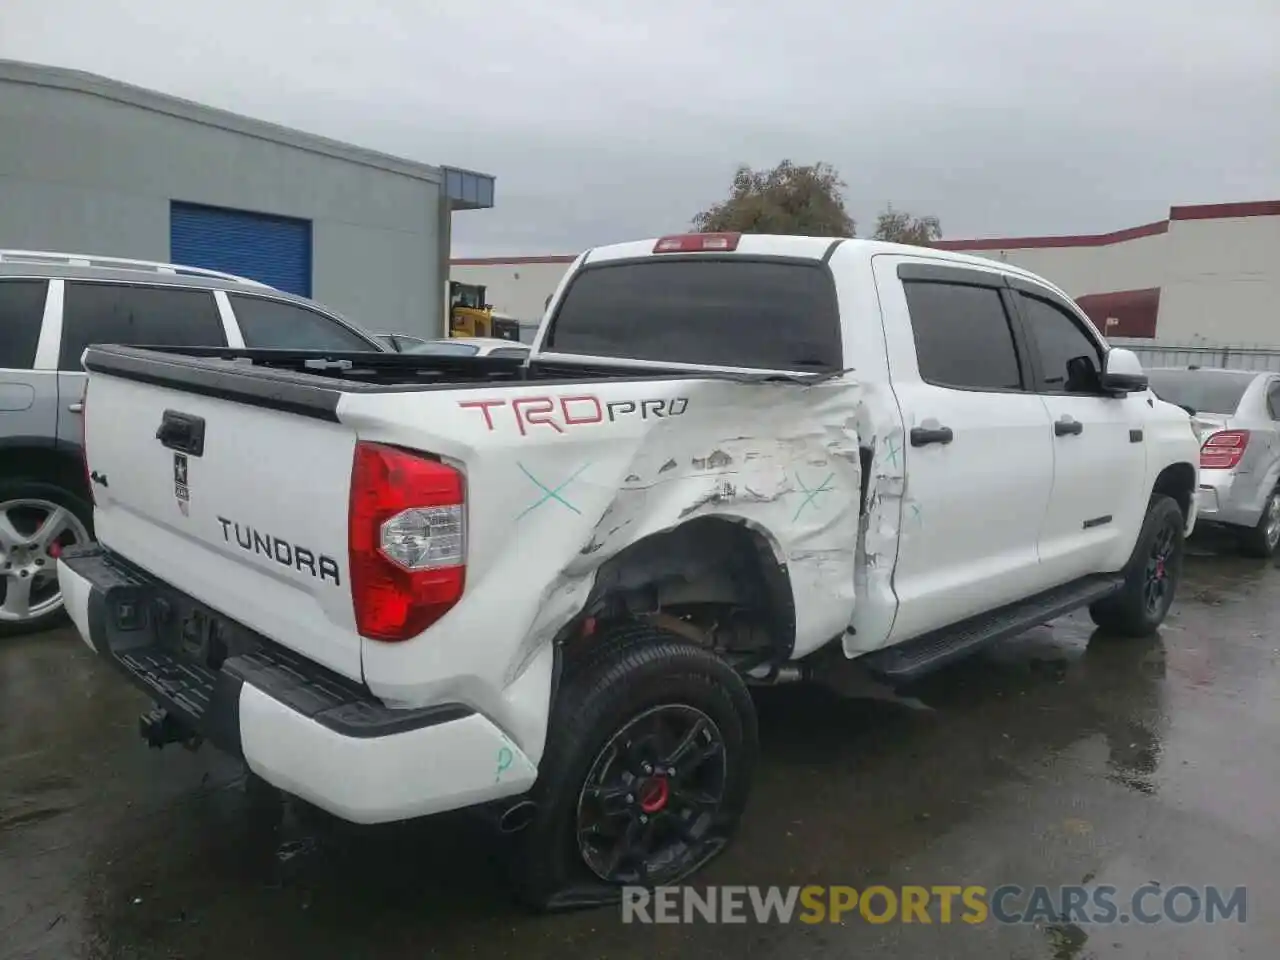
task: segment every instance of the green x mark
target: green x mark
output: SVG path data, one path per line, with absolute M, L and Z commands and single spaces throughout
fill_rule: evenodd
M 901 441 L 892 437 L 887 440 L 887 449 L 886 458 L 891 466 L 895 468 L 899 467 L 899 460 L 901 452 Z
M 588 468 L 589 463 L 584 464 L 568 478 L 554 488 L 550 488 L 530 472 L 522 463 L 518 463 L 519 468 L 537 487 L 543 491 L 543 496 L 520 513 L 515 519 L 518 520 L 548 501 L 555 500 L 576 514 L 581 515 L 581 511 L 559 493 Z
M 802 490 L 806 495 L 793 516 L 793 522 L 798 518 L 805 507 L 812 503 L 816 510 L 820 505 L 814 501 L 818 494 L 834 490 L 830 482 L 834 479 L 834 473 L 830 473 L 820 484 L 812 489 L 806 486 L 803 480 L 797 471 L 796 478 Z

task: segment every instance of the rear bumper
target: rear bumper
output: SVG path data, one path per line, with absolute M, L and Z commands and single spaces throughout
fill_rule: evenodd
M 1211 523 L 1220 523 L 1246 527 L 1255 527 L 1261 518 L 1262 503 L 1258 501 L 1258 487 L 1256 483 L 1245 483 L 1245 479 L 1228 470 L 1201 469 L 1197 502 L 1199 519 Z
M 460 808 L 522 793 L 534 783 L 537 768 L 494 723 L 464 705 L 450 703 L 409 710 L 390 709 L 361 686 L 259 636 L 95 546 L 66 552 L 58 563 L 59 580 L 67 610 L 86 643 L 159 704 L 186 730 L 245 760 L 250 769 L 274 785 L 349 821 L 367 823 L 399 820 Z M 190 624 L 214 624 L 210 632 L 193 639 Z

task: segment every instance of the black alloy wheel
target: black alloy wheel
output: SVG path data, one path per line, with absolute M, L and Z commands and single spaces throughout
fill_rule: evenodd
M 724 800 L 727 777 L 725 746 L 718 727 L 704 712 L 686 704 L 668 704 L 650 708 L 636 716 L 610 739 L 593 762 L 578 800 L 576 820 L 579 851 L 585 863 L 600 879 L 613 884 L 659 884 L 687 873 L 700 858 L 700 841 L 715 822 Z
M 1169 562 L 1172 555 L 1175 530 L 1167 524 L 1159 531 L 1154 539 L 1145 567 L 1144 602 L 1147 614 L 1154 617 L 1163 615 L 1165 606 L 1171 600 L 1172 584 L 1169 573 Z

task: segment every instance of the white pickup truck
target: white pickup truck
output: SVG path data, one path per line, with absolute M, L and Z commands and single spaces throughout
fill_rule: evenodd
M 206 740 L 241 757 L 258 778 L 352 822 L 390 821 L 475 805 L 501 806 L 505 825 L 520 828 L 519 890 L 543 908 L 608 900 L 622 884 L 668 884 L 697 870 L 728 842 L 744 810 L 757 753 L 757 730 L 748 684 L 802 680 L 849 663 L 891 685 L 1081 606 L 1115 633 L 1151 633 L 1167 614 L 1178 580 L 1184 535 L 1194 526 L 1199 446 L 1185 411 L 1154 398 L 1134 354 L 1110 347 L 1068 297 L 1045 280 L 1005 264 L 927 249 L 855 240 L 704 233 L 617 244 L 583 253 L 553 295 L 529 360 L 96 346 L 87 350 L 86 450 L 100 544 L 63 553 L 58 572 L 68 611 L 88 644 L 156 700 L 141 729 L 150 743 Z

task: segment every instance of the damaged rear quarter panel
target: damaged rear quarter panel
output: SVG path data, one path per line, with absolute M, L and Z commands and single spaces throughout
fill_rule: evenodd
M 468 489 L 468 559 L 466 592 L 461 603 L 419 638 L 398 645 L 363 641 L 365 682 L 382 698 L 407 705 L 453 699 L 475 706 L 502 725 L 535 758 L 545 731 L 547 651 L 556 633 L 583 608 L 601 565 L 631 544 L 699 517 L 717 516 L 748 524 L 763 534 L 788 572 L 796 612 L 796 657 L 844 633 L 853 613 L 861 540 L 859 430 L 878 431 L 862 386 L 849 376 L 811 384 L 713 379 L 658 380 L 557 386 L 537 385 L 417 394 L 391 419 L 385 405 L 364 397 L 345 397 L 341 416 L 365 440 L 394 442 L 439 454 L 464 466 Z M 893 565 L 884 537 L 896 531 L 896 515 L 879 535 L 886 571 Z M 898 501 L 872 487 L 877 504 Z M 880 438 L 896 427 L 881 424 Z
M 543 542 L 558 542 L 543 601 L 510 666 L 514 672 L 584 606 L 601 565 L 632 544 L 700 517 L 717 516 L 748 524 L 766 537 L 789 575 L 797 617 L 797 654 L 844 632 L 854 607 L 858 511 L 861 477 L 855 421 L 861 390 L 846 381 L 812 385 L 699 380 L 659 385 L 659 389 L 688 400 L 687 410 L 678 416 L 601 425 L 615 441 L 582 446 L 580 459 L 592 462 L 570 485 L 582 492 L 581 514 L 570 515 L 561 504 L 539 516 L 516 517 L 526 534 L 541 525 Z M 537 453 L 562 474 L 578 465 L 563 444 L 550 444 Z M 634 387 L 611 387 L 621 399 Z

